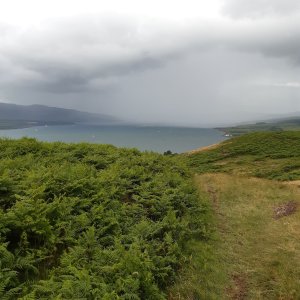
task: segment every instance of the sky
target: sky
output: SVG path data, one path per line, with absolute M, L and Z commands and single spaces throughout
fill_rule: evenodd
M 300 114 L 300 0 L 151 0 L 109 0 L 12 0 L 8 1 L 0 0 L 0 101 L 21 104 L 42 104 L 113 115 L 123 120 L 136 122 L 191 126 L 211 126 L 259 120 L 287 114 Z

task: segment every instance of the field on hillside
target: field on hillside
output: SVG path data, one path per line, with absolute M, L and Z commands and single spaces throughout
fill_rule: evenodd
M 280 183 L 263 179 L 242 177 L 233 175 L 217 174 L 205 174 L 196 176 L 195 182 L 201 191 L 206 193 L 212 204 L 215 216 L 215 238 L 206 245 L 206 252 L 200 242 L 193 243 L 190 250 L 193 258 L 191 262 L 172 291 L 174 299 L 240 299 L 258 300 L 271 299 L 299 299 L 300 291 L 300 244 L 299 240 L 300 224 L 300 210 L 285 210 L 293 203 L 300 207 L 300 191 L 299 186 Z M 205 272 L 207 280 L 198 279 L 203 278 Z M 206 266 L 205 270 L 201 269 L 202 265 Z
M 247 124 L 229 127 L 217 128 L 233 136 L 240 136 L 240 135 L 249 133 L 254 132 L 268 131 L 272 132 L 285 131 L 299 131 L 300 129 L 300 118 L 298 117 L 292 117 L 290 118 L 265 122 L 258 122 L 254 124 Z
M 190 243 L 190 262 L 181 273 L 180 278 L 171 290 L 172 299 L 236 299 L 240 300 L 265 299 L 300 299 L 300 243 L 299 239 L 300 225 L 300 132 L 281 132 L 279 133 L 254 133 L 232 139 L 210 148 L 187 155 L 186 158 L 196 174 L 194 180 L 203 198 L 210 202 L 213 212 L 211 225 L 214 230 L 213 238 L 208 241 L 205 252 L 201 241 Z M 207 275 L 203 281 L 203 273 Z
M 300 299 L 300 132 L 281 132 L 271 133 L 261 132 L 230 139 L 218 145 L 184 155 L 165 155 L 104 145 L 52 143 L 42 143 L 33 139 L 11 140 L 0 140 L 0 299 L 135 299 L 204 300 Z
M 183 160 L 179 157 L 168 157 L 153 153 L 142 153 L 134 149 L 120 149 L 106 145 L 47 143 L 38 142 L 33 139 L 24 139 L 16 141 L 0 139 L 0 299 L 166 299 L 166 287 L 174 282 L 178 270 L 185 260 L 184 249 L 187 242 L 193 238 L 205 240 L 209 235 L 206 205 L 200 201 L 191 181 L 191 175 Z
M 299 240 L 300 224 L 300 214 L 297 210 L 300 203 L 300 191 L 298 186 L 284 184 L 257 178 L 244 178 L 236 175 L 216 174 L 206 174 L 195 177 L 200 190 L 206 190 L 212 202 L 215 211 L 217 222 L 217 229 L 219 233 L 219 239 L 216 243 L 217 250 L 216 254 L 222 263 L 214 268 L 222 267 L 227 279 L 223 284 L 223 299 L 281 299 L 299 299 L 300 291 L 300 244 Z M 216 286 L 220 281 L 216 277 L 217 282 Z
M 295 180 L 300 179 L 300 131 L 292 132 L 279 132 L 273 133 L 269 132 L 253 133 L 230 139 L 220 144 L 219 146 L 207 151 L 200 151 L 189 156 L 188 160 L 191 167 L 198 173 L 217 172 L 224 172 L 228 173 L 280 180 Z

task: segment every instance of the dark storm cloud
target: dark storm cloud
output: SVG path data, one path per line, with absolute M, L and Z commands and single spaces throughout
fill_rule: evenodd
M 299 0 L 225 0 L 225 4 L 223 8 L 224 14 L 228 15 L 234 18 L 259 18 L 267 16 L 282 16 L 291 15 L 299 12 L 300 8 L 300 4 Z
M 120 77 L 149 69 L 162 68 L 169 62 L 194 52 L 203 52 L 220 47 L 230 48 L 235 50 L 264 54 L 262 55 L 287 58 L 296 63 L 300 63 L 300 55 L 298 50 L 300 45 L 300 23 L 296 17 L 290 21 L 284 20 L 275 20 L 236 24 L 232 22 L 207 23 L 203 22 L 186 28 L 175 28 L 166 24 L 154 24 L 117 16 L 102 16 L 91 15 L 59 20 L 53 20 L 43 24 L 38 28 L 23 31 L 0 24 L 0 32 L 2 39 L 0 43 L 0 86 L 15 88 L 32 89 L 55 93 L 65 93 L 84 92 L 95 89 L 100 91 L 113 88 Z M 232 0 L 229 4 L 234 5 Z
M 227 31 L 227 38 L 223 39 L 224 44 L 231 46 L 238 50 L 262 54 L 269 57 L 274 57 L 283 58 L 289 60 L 291 64 L 300 65 L 300 54 L 299 50 L 300 42 L 300 1 L 296 0 L 225 0 L 222 12 L 226 15 L 240 20 L 230 22 Z
M 84 16 L 63 21 L 55 21 L 40 29 L 14 33 L 12 28 L 7 39 L 3 39 L 0 45 L 0 60 L 3 60 L 0 76 L 6 77 L 5 84 L 10 81 L 12 86 L 18 86 L 24 88 L 34 88 L 56 93 L 85 91 L 93 88 L 102 89 L 109 88 L 115 81 L 116 77 L 151 68 L 159 68 L 167 61 L 177 56 L 179 46 L 174 33 L 169 33 L 163 29 L 159 31 L 159 36 L 168 35 L 167 39 L 157 44 L 157 34 L 156 29 L 153 36 L 144 33 L 145 29 L 138 21 L 124 18 L 96 16 Z
M 251 18 L 238 20 L 226 17 L 222 17 L 209 21 L 197 20 L 187 23 L 172 23 L 119 16 L 90 15 L 48 20 L 38 26 L 23 28 L 0 24 L 0 98 L 8 98 L 11 102 L 26 103 L 38 103 L 104 112 L 120 117 L 150 122 L 163 120 L 170 123 L 195 123 L 200 124 L 217 123 L 234 119 L 241 120 L 259 115 L 260 111 L 279 111 L 298 110 L 299 89 L 300 75 L 300 19 L 296 8 L 292 15 L 288 8 L 280 10 L 279 1 L 259 1 L 263 5 L 259 9 L 257 1 L 253 1 L 253 8 L 261 12 L 258 18 L 252 19 L 253 13 L 246 15 Z M 226 10 L 233 12 L 234 5 L 237 17 L 237 2 L 227 1 Z M 240 8 L 239 13 L 240 18 L 246 16 Z M 267 9 L 268 3 L 273 5 L 272 11 Z
M 290 18 L 292 19 L 272 20 L 263 20 L 252 23 L 241 23 L 237 25 L 232 25 L 227 31 L 227 38 L 223 40 L 223 44 L 240 51 L 245 51 L 255 53 L 260 53 L 266 56 L 288 59 L 293 64 L 299 65 L 300 61 L 300 54 L 299 50 L 300 42 L 300 18 Z

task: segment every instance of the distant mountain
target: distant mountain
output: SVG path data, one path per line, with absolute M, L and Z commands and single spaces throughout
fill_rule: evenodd
M 42 105 L 27 105 L 29 106 L 4 103 L 0 103 L 0 122 L 7 121 L 9 122 L 14 121 L 21 121 L 29 124 L 31 122 L 43 123 L 47 123 L 51 124 L 56 123 L 63 124 L 68 123 L 87 122 L 101 124 L 112 124 L 120 122 L 115 118 L 107 115 L 101 114 L 91 113 L 70 109 L 61 108 L 55 107 L 50 107 Z
M 224 127 L 216 128 L 224 132 L 226 136 L 236 136 L 251 132 L 266 131 L 300 131 L 300 116 L 291 115 L 291 116 L 282 117 L 278 117 L 271 119 L 254 123 L 243 124 L 235 126 L 228 127 Z

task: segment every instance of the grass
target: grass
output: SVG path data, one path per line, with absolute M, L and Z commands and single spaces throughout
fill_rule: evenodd
M 186 158 L 195 174 L 195 184 L 198 188 L 202 199 L 207 199 L 211 209 L 211 222 L 214 233 L 209 241 L 195 241 L 189 245 L 187 253 L 189 259 L 180 272 L 180 277 L 171 290 L 169 299 L 225 299 L 268 299 L 300 299 L 300 244 L 299 240 L 300 220 L 300 132 L 261 132 L 240 136 L 226 141 L 215 147 L 187 155 Z M 276 213 L 291 203 L 295 204 L 296 209 L 286 216 L 277 218 Z
M 278 180 L 296 180 L 300 179 L 300 132 L 278 132 L 276 133 L 264 132 L 253 133 L 233 138 L 222 143 L 217 147 L 207 151 L 203 151 L 193 154 L 188 157 L 190 166 L 198 173 L 217 172 L 223 172 L 231 174 L 240 174 Z
M 204 191 L 211 201 L 214 216 L 216 232 L 214 238 L 203 247 L 203 242 L 194 242 L 191 254 L 193 262 L 184 268 L 179 282 L 174 287 L 170 299 L 300 299 L 300 245 L 299 241 L 300 223 L 300 215 L 299 211 L 293 214 L 278 219 L 274 218 L 274 209 L 279 206 L 292 200 L 300 204 L 300 191 L 298 186 L 284 184 L 263 179 L 242 177 L 236 175 L 220 174 L 204 174 L 195 176 L 195 181 L 200 191 Z
M 238 136 L 244 134 L 251 133 L 249 132 L 268 131 L 272 132 L 281 131 L 295 131 L 300 130 L 300 118 L 298 117 L 290 118 L 265 122 L 260 122 L 253 124 L 237 125 L 239 126 L 228 127 L 218 128 L 221 130 L 225 132 L 234 136 Z
M 165 196 L 161 197 L 159 193 L 166 193 L 166 197 L 174 195 L 175 209 L 179 210 L 184 198 L 189 203 L 192 199 L 183 195 L 178 188 L 182 176 L 188 181 L 190 172 L 184 167 L 186 161 L 194 173 L 194 183 L 199 192 L 199 203 L 202 212 L 201 221 L 201 238 L 190 240 L 183 247 L 185 253 L 180 252 L 179 273 L 176 280 L 167 292 L 169 300 L 268 299 L 300 299 L 300 244 L 299 240 L 300 220 L 300 132 L 283 132 L 269 133 L 261 132 L 230 139 L 213 148 L 189 155 L 166 158 L 149 153 L 143 158 L 139 152 L 109 147 L 109 155 L 105 155 L 100 146 L 62 146 L 64 151 L 58 151 L 57 147 L 44 144 L 41 154 L 35 164 L 32 164 L 38 148 L 35 141 L 24 139 L 21 145 L 16 144 L 8 154 L 3 140 L 2 154 L 8 157 L 3 165 L 10 170 L 24 159 L 29 161 L 19 170 L 27 176 L 11 176 L 8 172 L 2 180 L 2 192 L 7 193 L 10 188 L 18 188 L 22 191 L 25 185 L 29 203 L 49 190 L 48 185 L 53 189 L 53 180 L 44 182 L 47 188 L 39 190 L 37 178 L 47 178 L 42 176 L 48 168 L 40 168 L 40 163 L 50 158 L 53 165 L 53 152 L 59 154 L 55 161 L 57 165 L 52 174 L 59 184 L 63 178 L 71 183 L 58 186 L 57 191 L 63 197 L 68 197 L 68 193 L 73 193 L 74 187 L 78 197 L 78 189 L 88 190 L 94 186 L 97 178 L 92 180 L 93 185 L 89 186 L 89 180 L 82 168 L 84 163 L 88 167 L 87 171 L 99 175 L 99 183 L 104 184 L 109 194 L 124 202 L 126 209 L 135 209 L 135 206 L 127 205 L 128 200 L 142 201 L 154 187 L 157 197 L 148 199 L 157 200 L 158 208 L 165 214 L 165 203 L 160 205 L 161 199 L 166 200 Z M 164 234 L 166 245 L 155 239 L 148 243 L 151 249 L 167 249 L 175 244 Z M 292 202 L 296 204 L 297 209 L 286 216 L 277 218 L 274 212 Z M 64 170 L 64 165 L 60 166 L 60 162 L 68 160 L 74 169 L 70 178 L 69 170 Z M 143 223 L 136 229 L 141 231 L 141 237 L 151 229 L 148 223 Z M 197 211 L 193 208 L 189 219 L 182 219 L 183 223 L 196 217 Z M 24 185 L 9 184 L 18 178 L 24 180 Z M 169 171 L 160 175 L 161 169 L 164 165 L 171 167 Z M 79 225 L 89 222 L 89 218 L 78 218 Z M 76 183 L 80 171 L 85 181 L 81 185 L 81 179 Z M 150 178 L 141 175 L 153 169 Z M 148 156 L 154 156 L 151 165 L 147 164 Z M 118 161 L 117 168 L 108 168 L 109 165 Z M 170 219 L 170 224 L 167 228 L 174 228 L 174 219 Z M 91 153 L 90 147 L 96 147 L 100 151 Z M 197 197 L 193 192 L 193 199 L 197 208 Z M 141 211 L 137 210 L 132 216 L 140 216 Z M 15 198 L 16 190 L 8 196 Z M 158 177 L 152 184 L 148 185 L 149 179 L 153 180 Z M 98 217 L 96 211 L 97 223 L 104 219 Z M 187 192 L 194 191 L 188 184 Z M 161 185 L 167 179 L 168 185 Z M 169 257 L 175 258 L 171 251 Z M 191 231 L 196 226 L 191 224 Z M 78 169 L 73 167 L 79 163 Z M 120 270 L 125 270 L 121 265 Z
M 175 155 L 166 156 L 152 152 L 141 152 L 136 149 L 117 148 L 111 145 L 90 144 L 86 143 L 74 144 L 40 142 L 30 138 L 25 138 L 18 140 L 0 139 L 0 300 L 30 299 L 166 299 L 166 290 L 175 279 L 179 268 L 186 260 L 183 254 L 187 242 L 195 237 L 206 241 L 210 234 L 206 205 L 198 199 L 196 190 L 191 180 L 191 174 L 182 158 Z
M 225 272 L 225 265 L 221 257 L 221 240 L 217 230 L 218 222 L 214 215 L 214 211 L 210 208 L 210 213 L 206 214 L 211 226 L 210 239 L 204 240 L 192 240 L 186 245 L 185 254 L 185 260 L 181 267 L 177 280 L 173 286 L 169 289 L 168 298 L 170 300 L 179 300 L 222 299 L 223 295 L 223 288 L 228 281 Z M 212 208 L 209 194 L 204 189 L 200 188 L 199 191 L 199 199 L 201 199 L 202 203 L 206 203 L 208 207 Z M 195 184 L 199 187 L 196 179 Z

